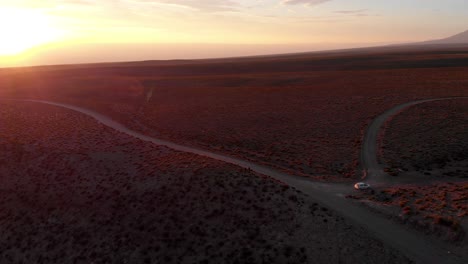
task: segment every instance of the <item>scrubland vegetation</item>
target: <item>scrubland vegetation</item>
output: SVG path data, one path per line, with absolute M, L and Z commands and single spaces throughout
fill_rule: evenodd
M 19 97 L 42 98 L 84 106 L 108 115 L 132 128 L 154 136 L 258 162 L 290 173 L 330 181 L 340 181 L 359 178 L 361 174 L 359 160 L 360 148 L 365 129 L 374 117 L 396 105 L 417 99 L 468 95 L 467 72 L 462 60 L 468 55 L 465 49 L 447 52 L 377 53 L 373 54 L 325 54 L 250 59 L 171 63 L 146 62 L 129 64 L 91 65 L 73 68 L 56 68 L 52 67 L 19 72 L 12 71 L 5 79 L 5 87 L 12 87 L 3 91 L 9 97 Z
M 0 110 L 0 227 L 0 258 L 8 263 L 363 263 L 410 263 L 408 259 L 376 240 L 364 228 L 358 228 L 332 211 L 310 200 L 308 196 L 275 180 L 232 165 L 150 144 L 110 129 L 83 115 L 59 108 L 32 103 L 2 100 Z M 40 99 L 71 104 L 95 110 L 143 134 L 252 161 L 292 174 L 330 182 L 354 182 L 361 178 L 360 151 L 365 130 L 372 119 L 394 106 L 414 100 L 468 95 L 467 49 L 454 49 L 445 51 L 378 52 L 337 53 L 220 60 L 165 62 L 150 62 L 6 69 L 0 70 L 0 99 Z M 388 122 L 381 137 L 381 160 L 397 184 L 390 187 L 378 187 L 372 192 L 352 196 L 383 213 L 439 238 L 466 246 L 467 187 L 465 181 L 467 170 L 467 99 L 426 103 L 409 108 Z
M 396 218 L 430 235 L 439 237 L 445 240 L 451 241 L 463 244 L 468 249 L 468 245 L 465 240 L 466 234 L 466 227 L 463 226 L 463 221 L 467 220 L 468 212 L 468 183 L 436 183 L 427 185 L 403 185 L 395 187 L 388 187 L 373 193 L 366 193 L 351 197 L 365 202 L 370 206 L 385 214 Z
M 357 228 L 330 210 L 309 200 L 307 196 L 273 179 L 244 170 L 232 165 L 193 155 L 177 152 L 129 137 L 105 127 L 88 117 L 61 108 L 32 103 L 6 102 L 0 110 L 0 202 L 2 209 L 0 213 L 0 258 L 7 263 L 230 263 L 372 263 L 410 263 L 407 259 L 374 239 L 362 228 Z
M 426 176 L 468 178 L 468 99 L 458 99 L 454 100 L 428 102 L 412 107 L 395 116 L 387 124 L 381 135 L 381 160 L 388 166 L 388 171 L 395 175 L 416 171 Z
M 378 210 L 398 219 L 422 231 L 449 241 L 453 241 L 461 244 L 468 248 L 466 237 L 466 232 L 468 228 L 468 185 L 465 180 L 468 176 L 468 122 L 468 99 L 453 99 L 449 100 L 425 102 L 406 109 L 389 119 L 380 133 L 380 151 L 379 158 L 385 167 L 385 171 L 393 178 L 393 182 L 412 182 L 412 184 L 403 184 L 388 188 L 379 188 L 375 192 L 351 197 L 360 199 Z

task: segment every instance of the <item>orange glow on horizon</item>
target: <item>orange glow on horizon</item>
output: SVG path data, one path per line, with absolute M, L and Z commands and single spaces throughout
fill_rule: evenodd
M 67 64 L 110 61 L 124 61 L 160 59 L 185 59 L 242 56 L 338 49 L 415 42 L 444 38 L 466 30 L 467 19 L 466 10 L 460 1 L 450 0 L 451 4 L 433 0 L 428 0 L 435 11 L 421 10 L 420 6 L 409 1 L 396 7 L 384 1 L 317 1 L 309 0 L 297 1 L 273 0 L 251 1 L 247 0 L 211 1 L 162 0 L 146 1 L 141 0 L 115 1 L 111 0 L 89 1 L 52 1 L 24 0 L 12 1 L 0 0 L 0 67 L 53 64 Z

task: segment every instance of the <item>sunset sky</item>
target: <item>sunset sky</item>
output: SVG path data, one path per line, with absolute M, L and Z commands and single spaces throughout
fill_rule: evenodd
M 96 1 L 80 0 L 22 0 L 8 1 L 0 0 L 0 66 L 24 65 L 155 59 L 171 59 L 232 56 L 289 52 L 362 46 L 423 40 L 446 37 L 468 29 L 468 11 L 465 0 L 394 0 L 390 1 L 378 0 L 190 0 L 103 0 Z

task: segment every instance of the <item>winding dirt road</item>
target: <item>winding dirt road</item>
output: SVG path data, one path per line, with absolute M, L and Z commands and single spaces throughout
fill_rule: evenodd
M 414 101 L 399 105 L 388 110 L 373 120 L 367 129 L 363 142 L 360 159 L 363 168 L 366 172 L 366 181 L 374 186 L 384 185 L 389 183 L 389 175 L 385 173 L 382 166 L 378 161 L 378 138 L 380 129 L 390 117 L 412 106 L 428 102 L 448 100 L 459 99 L 468 99 L 468 97 L 447 97 L 445 98 L 439 98 L 423 100 Z
M 353 186 L 330 184 L 313 182 L 305 178 L 284 173 L 254 163 L 196 148 L 184 146 L 171 142 L 150 137 L 130 129 L 121 124 L 116 122 L 105 116 L 90 110 L 72 105 L 40 100 L 21 100 L 30 102 L 41 103 L 70 109 L 86 115 L 111 128 L 139 139 L 176 150 L 204 156 L 240 166 L 271 177 L 281 181 L 299 190 L 308 195 L 309 202 L 317 201 L 339 213 L 356 224 L 363 227 L 386 244 L 402 252 L 417 263 L 426 264 L 448 264 L 467 263 L 461 257 L 449 252 L 447 245 L 436 241 L 429 241 L 418 233 L 370 211 L 344 198 L 344 193 L 349 192 Z M 371 134 L 366 137 L 369 142 L 364 149 L 376 152 L 374 146 L 378 129 L 388 116 L 406 107 L 423 101 L 418 101 L 399 106 L 378 117 L 378 121 L 370 127 Z M 376 160 L 371 153 L 365 155 L 364 160 L 374 178 L 377 171 Z

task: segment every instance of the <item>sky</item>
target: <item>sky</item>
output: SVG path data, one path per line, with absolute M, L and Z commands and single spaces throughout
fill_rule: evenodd
M 10 1 L 0 0 L 0 67 L 26 65 L 162 59 L 183 59 L 295 52 L 379 45 L 426 40 L 447 37 L 468 29 L 468 11 L 465 0 L 319 0 L 109 0 L 20 0 Z

